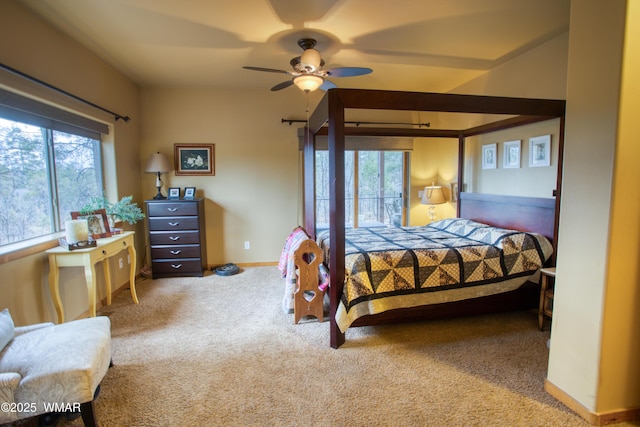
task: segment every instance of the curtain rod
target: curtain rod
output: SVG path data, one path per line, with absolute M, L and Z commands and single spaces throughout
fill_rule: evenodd
M 355 124 L 357 127 L 361 125 L 402 125 L 411 126 L 426 127 L 430 127 L 430 122 L 424 123 L 413 123 L 391 122 L 378 122 L 356 121 L 345 121 L 344 124 Z M 285 119 L 281 119 L 281 123 L 287 123 L 291 126 L 294 123 L 307 123 L 307 121 L 300 119 Z
M 128 116 L 123 116 L 98 105 L 92 102 L 79 97 L 64 90 L 29 75 L 4 64 L 0 62 L 0 67 L 23 78 L 24 78 L 53 90 L 64 95 L 91 106 L 114 116 L 114 117 L 117 122 L 121 118 L 124 122 L 128 122 L 131 118 Z

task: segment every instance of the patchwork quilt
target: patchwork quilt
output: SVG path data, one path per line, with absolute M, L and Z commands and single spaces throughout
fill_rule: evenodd
M 497 228 L 469 220 L 457 218 L 452 218 L 435 222 L 427 226 L 420 227 L 347 229 L 345 233 L 345 282 L 339 315 L 343 318 L 338 324 L 343 331 L 357 318 L 366 314 L 374 314 L 388 309 L 452 301 L 508 291 L 521 286 L 532 274 L 536 273 L 552 253 L 552 245 L 543 235 Z M 327 252 L 329 235 L 327 230 L 318 236 L 319 245 Z

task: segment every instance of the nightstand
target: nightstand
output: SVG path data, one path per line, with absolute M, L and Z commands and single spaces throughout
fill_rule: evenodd
M 549 278 L 555 278 L 556 274 L 556 267 L 550 267 L 540 269 L 541 275 L 541 284 L 539 308 L 538 318 L 539 322 L 539 329 L 543 330 L 545 317 L 552 318 L 553 303 L 554 295 L 554 284 L 550 285 L 549 282 Z

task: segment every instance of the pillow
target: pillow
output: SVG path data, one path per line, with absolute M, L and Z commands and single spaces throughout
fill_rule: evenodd
M 14 323 L 8 310 L 6 308 L 0 312 L 0 353 L 8 343 L 13 339 L 14 335 Z

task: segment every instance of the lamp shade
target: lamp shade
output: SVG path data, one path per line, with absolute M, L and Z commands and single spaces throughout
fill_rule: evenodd
M 169 161 L 165 155 L 158 152 L 151 155 L 148 160 L 145 169 L 146 172 L 153 173 L 165 173 L 171 171 L 172 167 Z
M 300 58 L 300 65 L 305 68 L 309 72 L 316 72 L 320 68 L 322 64 L 322 60 L 320 54 L 317 50 L 311 48 L 305 50 L 302 54 Z
M 442 204 L 446 202 L 443 191 L 441 186 L 428 186 L 424 188 L 423 195 L 421 203 L 428 205 L 435 205 Z
M 320 87 L 324 83 L 324 79 L 322 77 L 314 75 L 302 75 L 294 78 L 293 81 L 296 86 L 302 90 L 306 92 L 310 92 L 314 91 Z

